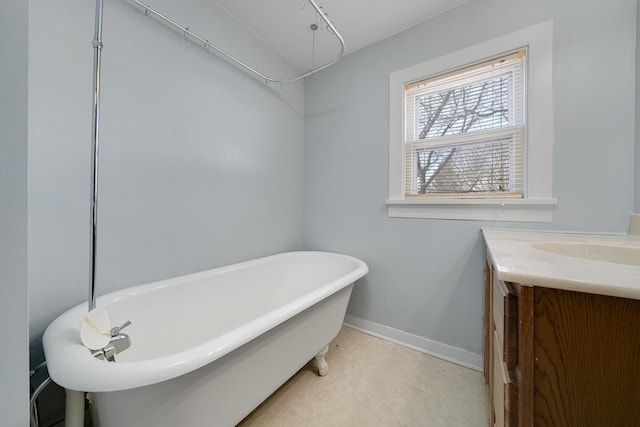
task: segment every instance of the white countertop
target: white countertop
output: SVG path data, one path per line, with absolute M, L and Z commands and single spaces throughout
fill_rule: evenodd
M 597 261 L 557 254 L 534 248 L 529 244 L 537 242 L 570 242 L 628 246 L 640 248 L 640 235 L 616 235 L 505 230 L 501 229 L 482 229 L 483 234 L 488 250 L 488 255 L 494 264 L 498 278 L 504 281 L 520 283 L 524 285 L 538 286 L 635 299 L 640 299 L 640 266 Z

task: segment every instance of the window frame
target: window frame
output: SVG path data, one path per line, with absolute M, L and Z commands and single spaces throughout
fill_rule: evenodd
M 394 72 L 390 74 L 389 195 L 387 203 L 389 217 L 538 222 L 553 222 L 553 209 L 557 201 L 552 195 L 553 115 L 552 88 L 552 21 L 546 21 L 464 49 Z M 525 127 L 523 154 L 522 198 L 495 197 L 491 198 L 405 197 L 404 178 L 404 96 L 405 84 L 486 60 L 523 47 L 527 48 Z

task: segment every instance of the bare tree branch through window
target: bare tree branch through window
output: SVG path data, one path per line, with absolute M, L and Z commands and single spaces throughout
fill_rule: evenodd
M 497 193 L 514 191 L 515 146 L 521 134 L 521 127 L 515 132 L 503 132 L 491 133 L 491 131 L 512 128 L 517 125 L 515 93 L 522 84 L 513 80 L 517 77 L 513 67 L 499 68 L 494 61 L 490 72 L 479 73 L 475 78 L 466 77 L 462 83 L 448 84 L 437 81 L 434 85 L 436 89 L 429 89 L 429 83 L 425 84 L 426 89 L 418 89 L 408 102 L 413 102 L 410 108 L 416 118 L 412 121 L 416 140 L 411 141 L 413 165 L 407 165 L 413 172 L 413 188 L 416 195 L 436 193 Z M 454 136 L 468 134 L 481 135 L 474 139 L 466 138 L 461 144 Z

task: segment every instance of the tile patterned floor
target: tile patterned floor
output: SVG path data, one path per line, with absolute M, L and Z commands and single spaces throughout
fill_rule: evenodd
M 329 374 L 325 377 L 317 377 L 314 360 L 308 364 L 243 421 L 239 427 L 290 427 L 306 426 L 339 427 L 346 426 L 487 427 L 483 374 L 363 333 L 344 326 L 331 346 L 326 358 L 329 365 Z

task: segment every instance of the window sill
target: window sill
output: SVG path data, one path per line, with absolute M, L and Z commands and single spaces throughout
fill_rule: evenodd
M 388 209 L 388 216 L 402 218 L 420 218 L 466 220 L 501 221 L 526 222 L 544 222 L 549 223 L 553 221 L 553 211 L 557 202 L 556 198 L 529 199 L 449 199 L 436 198 L 432 199 L 390 200 L 386 202 Z

